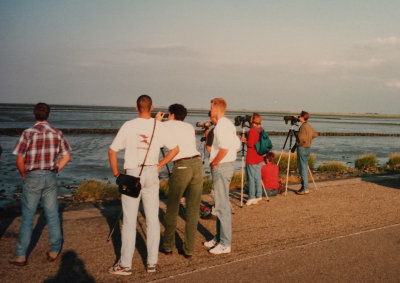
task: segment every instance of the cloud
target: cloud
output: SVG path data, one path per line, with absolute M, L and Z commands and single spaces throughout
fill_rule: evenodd
M 376 42 L 383 45 L 395 45 L 400 44 L 400 39 L 395 36 L 391 36 L 389 37 L 380 37 L 376 39 Z
M 387 82 L 386 85 L 387 86 L 392 88 L 396 88 L 400 89 L 400 78 L 399 80 L 395 80 Z
M 199 57 L 200 54 L 193 50 L 184 46 L 176 45 L 164 45 L 166 46 L 148 47 L 138 47 L 132 48 L 129 50 L 139 53 L 153 56 L 170 57 L 178 57 L 182 58 L 195 57 Z
M 353 69 L 365 68 L 369 68 L 377 66 L 383 63 L 383 60 L 379 59 L 373 57 L 368 59 L 362 60 L 350 60 L 334 61 L 336 60 L 324 61 L 320 62 L 320 65 L 324 67 L 339 67 Z

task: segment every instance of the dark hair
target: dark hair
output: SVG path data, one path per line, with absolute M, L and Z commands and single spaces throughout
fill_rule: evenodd
M 170 114 L 174 114 L 176 120 L 183 121 L 187 115 L 187 110 L 183 105 L 179 104 L 173 104 L 169 106 L 169 110 L 168 108 Z
M 264 158 L 264 159 L 266 163 L 267 160 L 272 163 L 274 162 L 275 154 L 271 151 L 267 153 Z
M 308 112 L 304 111 L 303 110 L 300 114 L 300 116 L 304 118 L 305 122 L 306 121 L 308 120 L 310 115 L 309 114 Z
M 145 112 L 149 112 L 151 111 L 152 101 L 151 97 L 147 95 L 141 95 L 137 100 L 137 106 L 138 110 L 140 113 Z
M 50 111 L 50 106 L 45 103 L 39 102 L 41 103 L 37 103 L 34 107 L 34 115 L 36 120 L 39 121 L 45 121 L 48 119 Z

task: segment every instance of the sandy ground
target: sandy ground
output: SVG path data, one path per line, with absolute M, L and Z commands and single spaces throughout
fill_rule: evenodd
M 145 269 L 146 255 L 146 227 L 143 215 L 139 215 L 137 246 L 133 260 L 133 275 L 124 277 L 107 274 L 107 270 L 117 259 L 120 248 L 120 234 L 118 228 L 111 242 L 105 240 L 119 212 L 119 206 L 100 206 L 88 205 L 83 209 L 66 209 L 62 212 L 64 240 L 63 253 L 54 263 L 47 263 L 44 254 L 48 249 L 47 229 L 42 216 L 38 215 L 27 267 L 16 267 L 7 263 L 12 256 L 15 248 L 21 217 L 9 218 L 2 217 L 0 228 L 0 281 L 5 282 L 93 282 L 156 281 L 178 282 L 189 281 L 238 282 L 261 281 L 332 282 L 345 281 L 400 282 L 400 175 L 390 175 L 319 182 L 317 191 L 310 183 L 311 193 L 303 196 L 295 195 L 293 191 L 298 185 L 291 186 L 287 196 L 277 196 L 256 206 L 240 208 L 240 190 L 232 190 L 231 197 L 233 212 L 233 234 L 232 253 L 218 256 L 209 254 L 202 244 L 206 239 L 210 239 L 215 231 L 215 219 L 200 219 L 193 258 L 186 259 L 178 253 L 182 245 L 184 221 L 181 217 L 178 221 L 176 249 L 172 255 L 160 254 L 157 273 L 147 274 Z M 161 234 L 164 230 L 165 199 L 160 204 Z M 211 195 L 203 195 L 203 202 L 212 203 Z

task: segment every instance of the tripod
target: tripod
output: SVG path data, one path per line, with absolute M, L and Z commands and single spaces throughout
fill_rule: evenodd
M 297 147 L 297 143 L 295 143 L 294 144 L 292 148 L 293 137 L 295 137 L 296 142 L 300 141 L 299 140 L 297 133 L 294 129 L 294 124 L 292 123 L 285 140 L 277 165 L 279 166 L 280 161 L 285 148 L 288 141 L 289 140 L 288 156 L 288 160 L 286 177 L 285 192 L 285 197 L 287 194 L 288 182 L 290 167 L 290 159 L 291 153 L 294 153 Z M 315 182 L 311 171 L 309 166 L 307 164 L 308 172 L 309 172 L 313 182 L 315 188 L 317 191 L 317 187 Z
M 245 164 L 244 157 L 244 151 L 245 153 L 244 145 L 245 145 L 243 141 L 242 142 L 242 146 L 241 153 L 242 151 L 241 161 L 241 197 L 240 206 L 242 209 L 243 205 L 243 198 L 244 180 L 244 168 Z M 243 122 L 242 127 L 242 132 L 241 137 L 244 138 L 245 136 L 245 126 Z

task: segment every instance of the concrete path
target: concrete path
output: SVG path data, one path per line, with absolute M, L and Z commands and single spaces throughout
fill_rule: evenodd
M 231 190 L 233 232 L 232 253 L 213 257 L 201 244 L 212 237 L 215 232 L 215 219 L 200 219 L 193 258 L 188 260 L 178 253 L 182 246 L 185 221 L 183 214 L 178 220 L 176 239 L 176 250 L 169 256 L 160 253 L 156 274 L 146 274 L 146 225 L 143 213 L 139 213 L 136 242 L 137 248 L 133 257 L 133 275 L 124 277 L 110 275 L 107 271 L 119 257 L 121 243 L 119 226 L 110 242 L 105 240 L 119 213 L 119 206 L 96 205 L 88 204 L 78 209 L 65 209 L 62 213 L 64 242 L 62 254 L 54 263 L 48 263 L 44 258 L 49 245 L 46 225 L 42 215 L 37 216 L 28 263 L 24 268 L 8 265 L 8 259 L 13 256 L 17 239 L 21 217 L 9 217 L 2 215 L 0 222 L 0 282 L 127 282 L 131 281 L 204 282 L 255 282 L 259 281 L 286 282 L 400 282 L 400 175 L 391 175 L 320 182 L 316 191 L 312 186 L 310 195 L 299 196 L 292 192 L 300 186 L 293 185 L 286 196 L 277 196 L 258 205 L 240 208 L 240 190 Z M 160 214 L 161 234 L 164 230 L 165 200 L 160 201 Z M 213 198 L 209 195 L 203 195 L 203 202 L 211 204 Z

